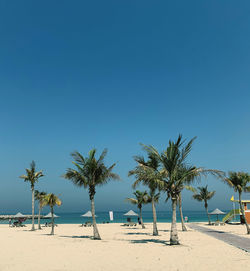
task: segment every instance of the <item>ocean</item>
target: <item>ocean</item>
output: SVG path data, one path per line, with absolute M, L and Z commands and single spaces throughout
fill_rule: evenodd
M 81 224 L 91 220 L 91 218 L 82 217 L 82 213 L 56 213 L 59 217 L 54 219 L 57 224 Z M 97 218 L 96 216 L 97 223 L 109 222 L 112 223 L 122 223 L 126 222 L 127 217 L 123 215 L 126 211 L 123 212 L 119 211 L 113 211 L 114 219 L 113 221 L 110 221 L 109 216 L 109 211 L 104 212 L 96 212 Z M 183 215 L 188 217 L 188 222 L 206 222 L 208 219 L 205 211 L 183 211 Z M 157 211 L 157 222 L 171 222 L 171 218 L 172 214 L 170 211 Z M 150 211 L 146 211 L 142 212 L 143 220 L 145 223 L 153 221 L 152 212 Z M 180 216 L 177 211 L 177 222 L 180 222 Z M 211 216 L 211 220 L 214 221 L 216 220 L 216 216 Z M 132 217 L 132 221 L 137 221 L 137 217 Z M 9 221 L 0 221 L 1 225 L 3 222 L 5 225 Z M 31 223 L 31 220 L 29 220 L 24 223 L 27 224 Z M 41 220 L 41 224 L 42 223 L 49 220 Z M 224 215 L 222 215 L 218 218 L 222 219 Z M 229 211 L 225 211 L 226 214 Z M 136 212 L 138 210 L 133 210 Z

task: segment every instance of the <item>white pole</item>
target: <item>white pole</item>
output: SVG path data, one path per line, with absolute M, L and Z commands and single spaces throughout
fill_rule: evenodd
M 110 220 L 113 221 L 113 211 L 109 211 Z
M 235 219 L 235 202 L 233 200 L 233 204 L 234 216 L 234 221 Z

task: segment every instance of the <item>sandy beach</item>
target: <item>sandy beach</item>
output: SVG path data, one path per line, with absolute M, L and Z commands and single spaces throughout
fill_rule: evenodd
M 121 224 L 102 224 L 98 225 L 102 240 L 100 241 L 91 240 L 92 228 L 79 227 L 79 225 L 71 224 L 60 224 L 55 230 L 55 236 L 49 236 L 50 228 L 43 228 L 43 230 L 33 232 L 29 231 L 30 225 L 24 228 L 9 228 L 8 225 L 0 225 L 0 231 L 2 247 L 0 266 L 0 271 L 12 271 L 20 270 L 29 271 L 34 270 L 41 271 L 48 270 L 52 271 L 107 270 L 235 270 L 250 270 L 250 254 L 232 246 L 201 233 L 191 230 L 187 232 L 179 232 L 180 241 L 182 245 L 173 247 L 168 246 L 170 223 L 159 223 L 158 227 L 161 236 L 156 237 L 152 236 L 152 224 L 146 224 L 146 230 L 139 227 L 122 227 Z M 239 229 L 243 226 L 239 225 Z

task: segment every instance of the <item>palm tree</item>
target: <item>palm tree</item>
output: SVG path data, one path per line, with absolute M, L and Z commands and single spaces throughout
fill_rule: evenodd
M 37 190 L 35 190 L 35 200 L 37 200 L 39 205 L 38 221 L 38 229 L 42 229 L 40 223 L 40 219 L 41 211 L 43 206 L 42 205 L 43 199 L 46 194 L 46 192 L 40 192 Z
M 34 191 L 35 183 L 38 182 L 39 178 L 43 177 L 44 176 L 42 172 L 43 171 L 40 171 L 36 172 L 35 167 L 35 163 L 33 160 L 30 165 L 30 169 L 26 169 L 26 175 L 22 175 L 19 177 L 25 180 L 23 181 L 30 182 L 32 194 L 32 229 L 30 230 L 34 231 L 35 230 L 34 223 L 34 200 L 35 202 L 34 195 Z
M 143 222 L 142 215 L 142 206 L 145 204 L 149 203 L 149 196 L 147 192 L 146 191 L 142 192 L 138 190 L 137 191 L 133 193 L 135 197 L 136 198 L 127 198 L 126 201 L 130 202 L 132 204 L 137 205 L 137 206 L 139 210 L 141 225 L 144 230 L 145 228 L 145 226 Z
M 128 176 L 130 176 L 135 175 L 136 179 L 132 187 L 136 189 L 137 185 L 141 183 L 149 187 L 150 191 L 148 200 L 152 203 L 153 221 L 153 235 L 156 236 L 158 235 L 157 222 L 157 218 L 155 206 L 155 203 L 158 203 L 160 195 L 160 193 L 156 193 L 162 184 L 163 186 L 162 176 L 160 172 L 158 171 L 159 163 L 158 158 L 154 155 L 149 155 L 148 157 L 148 161 L 145 161 L 143 157 L 137 156 L 133 157 L 137 163 L 137 165 L 134 170 L 129 171 Z
M 180 193 L 183 189 L 185 183 L 186 185 L 187 180 L 197 178 L 204 174 L 211 173 L 220 177 L 224 174 L 220 171 L 214 170 L 206 170 L 202 168 L 198 168 L 194 166 L 187 165 L 186 159 L 190 153 L 195 138 L 191 139 L 187 144 L 182 140 L 182 136 L 180 134 L 178 138 L 175 142 L 170 140 L 167 149 L 160 154 L 158 152 L 153 146 L 144 146 L 145 150 L 157 156 L 162 166 L 162 170 L 165 174 L 164 182 L 164 186 L 163 190 L 167 193 L 167 199 L 170 198 L 172 202 L 172 219 L 170 235 L 170 245 L 177 245 L 179 244 L 177 228 L 176 221 L 176 209 L 177 203 Z
M 48 194 L 47 194 L 43 197 L 42 201 L 42 205 L 43 207 L 47 205 L 48 207 L 49 205 L 51 209 L 52 219 L 52 226 L 51 235 L 54 235 L 54 207 L 55 205 L 60 206 L 61 206 L 62 202 L 61 201 L 57 196 L 52 193 Z
M 184 222 L 182 207 L 182 196 L 181 191 L 178 196 L 178 203 L 179 209 L 181 220 L 182 227 L 182 231 L 187 231 L 187 229 Z
M 69 168 L 66 173 L 63 177 L 67 179 L 72 181 L 76 186 L 87 188 L 89 193 L 89 197 L 91 202 L 91 210 L 93 222 L 94 239 L 101 239 L 100 235 L 97 228 L 95 216 L 95 210 L 94 197 L 96 193 L 96 186 L 105 185 L 110 179 L 119 180 L 119 176 L 112 171 L 116 164 L 112 164 L 110 167 L 106 167 L 104 163 L 104 159 L 107 153 L 107 149 L 104 150 L 98 159 L 95 159 L 96 149 L 92 149 L 89 153 L 88 157 L 84 158 L 78 151 L 71 154 L 75 162 L 71 162 L 76 166 L 76 169 Z
M 199 178 L 200 174 L 199 171 L 194 171 L 193 173 L 186 177 L 187 178 L 183 180 L 182 185 L 181 183 L 179 187 L 180 189 L 180 193 L 179 191 L 178 198 L 177 203 L 178 203 L 181 220 L 182 227 L 182 231 L 187 231 L 187 229 L 184 222 L 182 206 L 182 191 L 185 189 L 192 190 L 190 191 L 195 192 L 193 187 L 190 184 L 196 179 L 194 178 Z M 182 165 L 184 166 L 180 167 L 179 172 L 180 176 L 181 176 L 188 170 L 188 166 Z M 203 174 L 205 174 L 205 170 L 203 168 Z
M 153 220 L 153 234 L 154 236 L 158 236 L 157 222 L 157 218 L 155 204 L 159 202 L 160 194 L 161 193 L 156 193 L 155 190 L 150 189 L 149 195 L 148 198 L 148 202 L 151 202 L 152 204 Z
M 242 203 L 241 195 L 242 197 L 242 192 L 250 192 L 250 176 L 248 173 L 240 172 L 229 172 L 229 176 L 224 179 L 226 183 L 227 184 L 234 189 L 235 192 L 238 192 L 239 196 L 239 203 L 242 216 L 244 222 L 246 226 L 247 232 L 247 234 L 250 234 L 250 229 L 245 216 L 245 212 Z
M 214 196 L 215 192 L 216 191 L 208 191 L 207 186 L 203 187 L 198 187 L 199 192 L 198 193 L 196 189 L 194 189 L 195 194 L 194 192 L 193 198 L 196 200 L 201 202 L 204 201 L 204 207 L 205 207 L 208 218 L 209 225 L 211 225 L 211 222 L 210 217 L 208 211 L 208 200 L 209 200 Z

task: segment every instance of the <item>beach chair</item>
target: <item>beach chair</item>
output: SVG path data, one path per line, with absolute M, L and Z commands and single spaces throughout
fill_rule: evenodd
M 221 226 L 225 225 L 225 223 L 220 221 L 214 221 L 216 222 L 212 224 L 215 226 Z
M 52 226 L 52 222 L 49 222 L 47 226 L 50 227 Z M 58 225 L 54 223 L 54 226 L 57 227 Z
M 84 222 L 86 223 L 82 225 L 85 227 L 91 227 L 92 226 L 92 222 L 88 221 L 86 222 Z
M 136 226 L 138 224 L 134 222 L 130 222 L 129 221 L 128 226 Z

